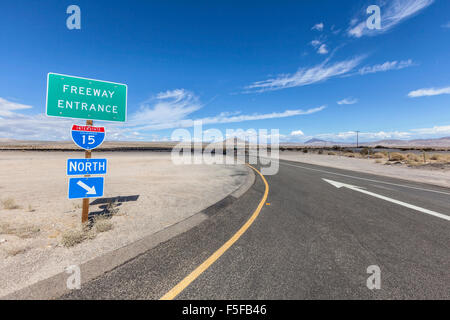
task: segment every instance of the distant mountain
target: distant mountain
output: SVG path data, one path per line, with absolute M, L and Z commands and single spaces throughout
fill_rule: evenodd
M 315 138 L 309 140 L 303 143 L 306 144 L 322 144 L 322 145 L 327 143 L 331 143 L 330 142 L 323 140 Z
M 403 140 L 382 140 L 374 142 L 368 143 L 360 143 L 362 144 L 372 146 L 380 145 L 388 147 L 394 147 L 392 146 L 403 147 L 450 147 L 450 137 L 442 137 L 444 138 L 430 139 L 425 139 Z
M 396 147 L 411 147 L 422 148 L 426 147 L 445 148 L 450 148 L 450 136 L 433 139 L 418 139 L 408 140 L 388 139 L 371 142 L 360 142 L 358 146 L 367 146 L 371 147 L 380 146 L 391 148 Z M 48 146 L 61 146 L 70 147 L 73 145 L 72 141 L 44 141 L 18 140 L 7 138 L 0 138 L 0 147 L 17 146 L 37 146 L 41 147 Z M 340 142 L 330 141 L 314 138 L 302 143 L 289 142 L 285 143 L 279 143 L 282 145 L 295 145 L 300 146 L 323 147 L 341 146 L 344 147 L 356 147 L 356 142 Z M 130 146 L 141 145 L 176 144 L 176 142 L 140 142 L 136 141 L 132 142 L 120 141 L 112 141 L 104 143 L 106 145 L 112 144 L 110 145 Z M 225 147 L 227 143 L 238 147 L 251 146 L 256 146 L 256 144 L 238 138 L 232 137 L 220 142 L 213 143 Z M 211 143 L 206 143 L 204 144 L 208 145 Z
M 377 146 L 392 147 L 429 147 L 450 148 L 450 137 L 442 137 L 444 138 L 428 139 L 416 139 L 410 140 L 388 139 L 371 142 L 359 142 L 359 146 L 366 146 L 373 147 Z M 332 146 L 336 145 L 339 146 L 356 147 L 356 143 L 340 142 L 329 141 L 313 138 L 303 143 L 303 145 L 314 146 Z

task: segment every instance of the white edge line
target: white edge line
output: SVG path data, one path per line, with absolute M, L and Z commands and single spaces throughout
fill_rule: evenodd
M 297 167 L 309 170 L 322 172 L 325 173 L 341 176 L 357 179 L 362 180 L 391 185 L 396 186 L 413 189 L 430 192 L 442 194 L 446 195 L 450 195 L 450 193 L 435 190 L 427 189 L 416 187 L 404 185 L 387 182 L 378 180 L 371 179 L 359 177 L 349 175 L 338 173 L 328 171 L 319 169 L 310 168 L 302 166 L 295 165 L 277 160 L 269 158 L 269 159 L 277 161 L 282 164 L 290 166 Z M 342 170 L 347 170 L 345 169 L 339 169 Z M 284 161 L 288 161 L 290 160 L 286 160 Z
M 424 208 L 420 207 L 410 204 L 394 199 L 365 190 L 355 190 L 374 197 L 393 203 L 399 205 L 424 213 L 437 217 L 441 218 L 445 220 L 450 221 L 450 216 L 443 214 Z M 355 188 L 350 188 L 353 189 Z

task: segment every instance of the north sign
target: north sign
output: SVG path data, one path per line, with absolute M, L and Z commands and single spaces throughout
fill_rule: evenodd
M 127 100 L 127 85 L 123 84 L 71 76 L 53 73 L 49 73 L 47 80 L 47 89 L 46 112 L 47 116 L 74 118 L 90 120 L 99 120 L 119 122 L 126 122 Z
M 106 174 L 107 170 L 107 159 L 100 159 L 97 158 L 93 159 L 67 159 L 67 175 L 93 175 Z

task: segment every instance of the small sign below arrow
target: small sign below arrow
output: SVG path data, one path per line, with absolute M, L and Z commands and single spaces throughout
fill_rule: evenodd
M 344 187 L 350 189 L 354 191 L 360 192 L 377 198 L 393 203 L 424 213 L 450 221 L 450 216 L 443 214 L 430 210 L 413 205 L 397 200 L 384 196 L 368 191 L 361 187 L 356 186 L 335 181 L 326 179 L 321 179 L 339 189 Z

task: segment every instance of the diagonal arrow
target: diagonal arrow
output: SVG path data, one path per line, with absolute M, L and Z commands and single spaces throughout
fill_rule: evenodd
M 445 220 L 450 221 L 450 216 L 446 215 L 430 210 L 413 205 L 381 195 L 365 190 L 361 187 L 356 186 L 335 181 L 326 179 L 322 179 L 339 189 L 344 187 L 350 189 L 354 191 L 360 192 L 377 198 L 393 203 L 424 213 L 441 218 Z
M 96 194 L 95 186 L 90 187 L 81 181 L 78 181 L 77 184 L 78 185 L 87 191 L 86 195 L 92 195 Z

